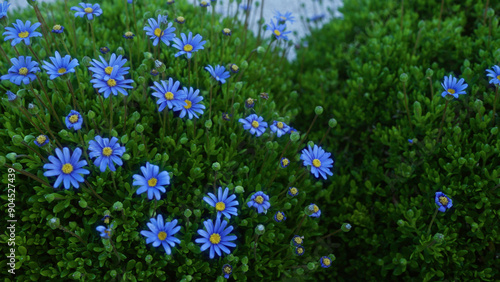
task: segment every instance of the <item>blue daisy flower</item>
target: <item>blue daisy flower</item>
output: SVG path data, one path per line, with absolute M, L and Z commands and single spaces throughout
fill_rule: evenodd
M 73 128 L 75 131 L 81 129 L 83 121 L 83 119 L 79 112 L 75 111 L 76 110 L 71 110 L 71 112 L 66 116 L 65 123 L 68 129 L 69 129 Z
M 291 33 L 291 31 L 285 31 L 286 25 L 284 24 L 275 24 L 272 19 L 271 22 L 271 23 L 266 26 L 266 30 L 267 30 L 271 31 L 276 39 L 279 40 L 279 39 L 288 40 L 288 37 L 285 35 Z
M 253 108 L 255 106 L 255 102 L 253 98 L 247 98 L 245 101 L 245 107 L 248 108 Z
M 492 79 L 488 82 L 491 84 L 493 84 L 500 85 L 500 68 L 498 65 L 494 65 L 492 68 L 492 70 L 488 69 L 485 71 L 488 72 L 487 77 L 491 77 Z
M 248 207 L 252 207 L 257 208 L 258 213 L 262 213 L 263 212 L 267 213 L 267 209 L 269 209 L 271 205 L 269 201 L 269 196 L 265 194 L 261 191 L 258 191 L 251 196 L 251 200 L 247 203 Z
M 292 245 L 297 246 L 298 246 L 302 245 L 304 241 L 304 237 L 298 235 L 294 235 L 294 236 L 291 241 Z
M 285 135 L 290 129 L 290 127 L 283 122 L 279 121 L 274 121 L 272 125 L 270 127 L 271 131 L 277 133 L 277 136 L 280 137 L 283 135 Z
M 18 96 L 12 92 L 10 91 L 6 91 L 6 93 L 8 97 L 8 101 L 11 102 L 15 101 L 16 100 Z
M 453 206 L 452 201 L 448 196 L 441 192 L 436 192 L 435 195 L 435 203 L 438 205 L 439 209 L 440 212 L 444 212 L 448 209 L 449 209 Z
M 287 193 L 292 197 L 294 197 L 298 195 L 299 193 L 299 192 L 298 188 L 294 187 L 289 187 L 289 189 Z
M 110 50 L 108 47 L 104 46 L 105 47 L 100 47 L 99 51 L 103 54 L 107 54 Z
M 282 168 L 286 168 L 290 163 L 290 160 L 288 158 L 284 157 L 280 160 L 280 165 Z
M 320 174 L 324 179 L 328 179 L 326 175 L 333 175 L 330 169 L 333 167 L 334 161 L 330 158 L 331 154 L 324 151 L 320 146 L 314 145 L 314 148 L 309 147 L 303 149 L 300 159 L 303 160 L 303 166 L 311 166 L 311 173 L 318 179 Z
M 184 24 L 185 22 L 185 18 L 181 16 L 178 16 L 174 21 L 180 24 Z
M 239 66 L 235 64 L 231 64 L 230 63 L 229 68 L 232 73 L 238 73 L 239 71 Z
M 231 217 L 231 215 L 237 216 L 237 208 L 233 207 L 239 204 L 234 194 L 228 197 L 229 188 L 225 188 L 223 193 L 221 186 L 218 189 L 218 194 L 217 198 L 213 193 L 208 193 L 208 197 L 203 197 L 203 200 L 216 209 L 218 218 L 222 215 L 226 216 L 229 220 Z
M 89 157 L 91 158 L 98 157 L 94 160 L 94 164 L 99 167 L 101 172 L 105 171 L 108 166 L 111 171 L 117 171 L 113 163 L 115 163 L 120 166 L 124 164 L 123 163 L 120 157 L 123 155 L 126 150 L 126 148 L 118 143 L 118 138 L 112 136 L 111 140 L 108 138 L 103 138 L 100 136 L 96 136 L 94 140 L 89 141 L 89 147 L 90 152 Z
M 305 248 L 301 245 L 300 245 L 296 247 L 295 250 L 295 254 L 299 256 L 302 256 L 304 254 L 305 250 Z
M 76 17 L 82 17 L 82 18 L 86 15 L 88 20 L 92 20 L 95 16 L 100 16 L 103 12 L 99 4 L 84 3 L 80 3 L 78 4 L 82 7 L 74 6 L 73 8 L 72 6 L 70 10 L 76 11 L 75 16 Z
M 128 95 L 127 89 L 131 89 L 134 87 L 127 84 L 135 82 L 131 79 L 124 79 L 124 77 L 119 75 L 120 68 L 115 65 L 112 69 L 111 75 L 105 75 L 101 78 L 95 78 L 90 81 L 95 89 L 99 89 L 98 92 L 103 94 L 104 98 L 108 98 L 110 94 L 117 96 L 119 92 L 126 96 Z
M 191 119 L 194 117 L 198 118 L 198 114 L 203 114 L 203 109 L 205 109 L 204 105 L 200 103 L 203 99 L 203 96 L 198 96 L 199 90 L 194 91 L 192 87 L 188 88 L 184 86 L 183 91 L 186 97 L 184 101 L 186 105 L 182 106 L 174 105 L 174 111 L 181 111 L 179 117 L 182 118 L 187 114 L 189 119 Z
M 226 71 L 224 66 L 217 65 L 215 68 L 210 65 L 204 68 L 209 72 L 213 79 L 214 79 L 221 84 L 222 84 L 226 83 L 226 79 L 230 77 L 230 75 L 228 71 Z
M 225 264 L 224 266 L 223 264 L 222 271 L 225 279 L 229 279 L 229 278 L 232 273 L 233 269 L 231 265 L 227 264 Z
M 286 21 L 290 21 L 288 22 L 292 23 L 296 20 L 295 19 L 291 12 L 287 12 L 282 14 L 281 12 L 277 11 L 275 11 L 275 16 L 274 16 L 277 20 L 278 22 L 285 23 Z
M 61 57 L 58 51 L 55 51 L 55 57 L 50 57 L 52 64 L 46 61 L 43 61 L 42 69 L 43 67 L 51 77 L 48 77 L 52 80 L 58 77 L 68 73 L 75 73 L 75 67 L 79 65 L 78 60 L 76 59 L 71 60 L 71 57 L 68 55 Z
M 184 33 L 181 33 L 181 39 L 177 37 L 173 39 L 174 44 L 172 46 L 180 50 L 179 52 L 175 54 L 175 57 L 182 56 L 180 55 L 186 54 L 188 59 L 190 59 L 192 55 L 192 53 L 205 48 L 203 46 L 206 42 L 207 41 L 202 41 L 202 36 L 198 34 L 193 38 L 192 33 L 191 31 L 186 38 L 186 36 Z
M 202 7 L 206 7 L 210 6 L 210 2 L 209 4 L 208 2 L 203 0 L 204 1 L 201 1 L 199 5 Z
M 250 130 L 248 131 L 253 135 L 257 135 L 257 137 L 261 136 L 266 130 L 268 126 L 267 122 L 263 122 L 263 117 L 260 117 L 255 114 L 251 114 L 247 118 L 243 119 L 241 118 L 240 117 L 239 122 L 243 124 L 243 128 L 246 130 Z
M 59 34 L 62 33 L 64 30 L 64 26 L 60 25 L 54 25 L 52 31 L 50 32 Z
M 168 46 L 170 46 L 170 42 L 175 38 L 175 32 L 174 34 L 175 29 L 172 23 L 168 23 L 167 29 L 161 30 L 161 24 L 166 22 L 167 16 L 158 15 L 158 19 L 157 21 L 153 18 L 148 19 L 149 26 L 146 26 L 142 29 L 146 31 L 146 35 L 150 36 L 150 39 L 153 40 L 153 46 L 157 46 L 160 40 Z
M 169 222 L 164 222 L 163 216 L 160 214 L 158 214 L 156 220 L 155 218 L 151 218 L 147 225 L 150 231 L 143 230 L 139 233 L 146 237 L 146 244 L 152 243 L 153 247 L 158 247 L 162 245 L 167 255 L 171 255 L 171 247 L 175 247 L 175 243 L 179 244 L 182 242 L 177 238 L 173 236 L 178 233 L 181 228 L 180 226 L 177 226 L 178 221 L 175 219 Z
M 10 27 L 5 27 L 6 32 L 3 33 L 4 41 L 12 39 L 11 46 L 15 46 L 15 45 L 24 40 L 25 45 L 30 45 L 30 38 L 35 37 L 42 37 L 41 33 L 34 31 L 42 24 L 38 23 L 34 23 L 32 26 L 30 21 L 28 19 L 24 24 L 21 20 L 17 19 L 15 24 L 13 23 L 14 28 Z
M 159 201 L 161 197 L 160 192 L 164 193 L 167 191 L 163 186 L 170 184 L 170 177 L 168 172 L 166 171 L 159 172 L 160 169 L 159 166 L 151 164 L 147 161 L 146 165 L 140 168 L 143 174 L 142 176 L 137 174 L 133 175 L 134 182 L 133 183 L 134 186 L 140 186 L 136 192 L 137 196 L 138 195 L 147 191 L 148 193 L 148 199 L 152 200 L 154 196 Z
M 5 1 L 0 4 L 0 19 L 2 19 L 7 16 L 7 12 L 10 5 L 11 4 L 7 1 Z
M 444 89 L 444 90 L 441 95 L 444 97 L 448 95 L 450 95 L 457 99 L 459 98 L 459 95 L 466 94 L 465 90 L 468 86 L 468 84 L 464 84 L 464 78 L 460 79 L 457 83 L 457 78 L 451 76 L 450 74 L 449 77 L 444 76 L 444 82 L 442 83 L 441 84 Z
M 39 147 L 41 147 L 45 145 L 49 142 L 49 138 L 45 135 L 39 135 L 39 136 L 35 138 L 34 143 Z
M 57 158 L 53 156 L 49 156 L 48 159 L 51 163 L 44 164 L 43 168 L 47 170 L 43 175 L 47 177 L 58 176 L 54 185 L 55 189 L 59 187 L 61 183 L 64 183 L 64 188 L 68 189 L 72 186 L 79 189 L 79 182 L 84 182 L 83 175 L 91 173 L 86 169 L 82 168 L 88 163 L 84 160 L 79 161 L 82 153 L 82 151 L 80 148 L 76 148 L 71 156 L 69 148 L 65 147 L 62 150 L 56 147 L 55 151 Z
M 93 72 L 92 78 L 102 79 L 107 81 L 110 77 L 114 69 L 116 68 L 118 69 L 115 75 L 117 77 L 121 80 L 123 80 L 125 75 L 129 73 L 128 71 L 131 67 L 124 67 L 128 59 L 122 59 L 122 55 L 117 56 L 113 53 L 110 58 L 109 63 L 101 56 L 99 55 L 100 61 L 94 59 L 90 62 L 91 66 L 90 65 L 89 70 Z
M 277 211 L 274 217 L 274 220 L 277 222 L 281 222 L 286 220 L 286 217 L 284 213 L 280 211 Z
M 161 80 L 161 84 L 155 81 L 153 86 L 151 88 L 153 91 L 152 96 L 159 98 L 156 103 L 159 105 L 159 112 L 163 111 L 168 105 L 168 109 L 174 108 L 178 110 L 187 105 L 185 101 L 187 96 L 181 88 L 180 90 L 180 82 L 176 80 L 174 84 L 173 78 L 169 78 L 168 82 Z
M 332 261 L 328 256 L 324 256 L 320 258 L 320 263 L 323 268 L 329 268 L 331 265 Z
M 321 213 L 321 211 L 317 205 L 312 203 L 306 208 L 308 209 L 308 213 L 310 217 L 320 217 Z
M 100 236 L 105 239 L 109 239 L 111 237 L 112 227 L 113 229 L 113 224 L 112 224 L 108 227 L 110 228 L 106 228 L 105 226 L 98 226 L 96 227 L 96 231 L 101 232 Z
M 18 58 L 10 58 L 13 65 L 8 71 L 8 74 L 1 76 L 0 80 L 8 80 L 14 84 L 19 85 L 22 83 L 26 85 L 32 81 L 36 79 L 35 73 L 39 72 L 40 70 L 36 61 L 32 61 L 30 56 L 21 56 Z
M 233 241 L 238 238 L 234 235 L 228 235 L 233 230 L 233 226 L 227 226 L 227 221 L 223 220 L 218 216 L 215 223 L 210 219 L 204 222 L 205 230 L 199 229 L 197 233 L 203 237 L 195 240 L 196 244 L 197 243 L 203 244 L 200 249 L 202 252 L 209 248 L 210 248 L 210 258 L 213 259 L 216 252 L 218 256 L 221 256 L 221 250 L 227 254 L 230 254 L 228 247 L 236 247 L 235 243 L 229 241 Z

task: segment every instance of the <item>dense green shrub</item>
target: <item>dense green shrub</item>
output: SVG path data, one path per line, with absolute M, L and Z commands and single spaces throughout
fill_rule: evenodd
M 2 54 L 1 69 L 4 75 L 13 64 L 6 58 L 17 57 L 16 51 L 40 62 L 54 56 L 54 50 L 77 59 L 80 65 L 68 77 L 51 80 L 45 71 L 38 72 L 40 79 L 19 87 L 4 79 L 0 88 L 17 94 L 17 99 L 11 103 L 3 93 L 0 138 L 0 160 L 2 167 L 2 205 L 6 210 L 10 201 L 15 203 L 16 276 L 9 276 L 8 280 L 108 280 L 112 279 L 185 281 L 222 279 L 222 266 L 228 262 L 233 268 L 233 278 L 243 280 L 276 280 L 303 274 L 321 280 L 330 279 L 333 267 L 325 269 L 320 266 L 320 258 L 331 254 L 334 250 L 317 246 L 316 241 L 327 232 L 338 231 L 343 222 L 330 222 L 332 208 L 319 205 L 326 217 L 308 218 L 305 209 L 316 197 L 329 197 L 331 190 L 322 189 L 328 182 L 318 181 L 303 166 L 298 153 L 310 139 L 305 137 L 307 126 L 297 127 L 293 122 L 299 111 L 290 105 L 297 96 L 292 82 L 293 72 L 281 49 L 268 48 L 271 35 L 260 38 L 246 31 L 243 23 L 230 16 L 221 20 L 188 1 L 177 1 L 173 6 L 161 1 L 136 1 L 135 7 L 118 0 L 100 2 L 103 13 L 90 26 L 86 19 L 77 17 L 68 8 L 78 5 L 78 0 L 39 5 L 40 12 L 48 26 L 47 35 L 32 39 L 33 54 L 22 42 L 14 50 L 8 41 L 1 44 L 6 56 Z M 55 177 L 45 177 L 43 166 L 58 147 L 83 148 L 82 159 L 87 159 L 88 143 L 98 135 L 107 138 L 114 136 L 127 149 L 115 173 L 108 170 L 102 173 L 89 159 L 86 167 L 90 172 L 79 189 L 54 188 Z M 238 215 L 228 220 L 237 238 L 237 248 L 231 248 L 232 254 L 210 260 L 195 241 L 205 219 L 215 219 L 214 209 L 201 200 L 218 186 L 229 187 L 231 194 L 236 193 L 239 202 Z M 99 48 L 105 46 L 111 50 L 106 59 L 113 53 L 127 56 L 130 73 L 126 77 L 134 80 L 126 98 L 121 94 L 103 99 L 90 84 L 92 74 L 88 69 L 91 59 L 98 58 Z M 181 118 L 172 112 L 158 113 L 157 99 L 151 96 L 153 82 L 170 78 L 200 90 L 206 110 L 200 119 Z M 174 22 L 177 32 L 201 34 L 208 43 L 188 61 L 184 56 L 176 57 L 173 47 L 155 48 L 142 30 L 149 18 L 157 18 L 158 14 L 167 15 L 170 23 L 178 16 L 186 18 L 183 25 Z M 146 222 L 160 213 L 168 220 L 177 219 L 182 229 L 176 236 L 181 242 L 170 255 L 146 242 L 140 231 L 147 230 Z M 171 183 L 159 201 L 147 199 L 144 194 L 136 195 L 132 177 L 147 161 L 170 173 Z M 287 134 L 280 138 L 268 131 L 258 138 L 245 131 L 237 119 L 246 117 L 251 113 L 258 113 L 270 124 L 275 120 L 285 121 L 303 134 Z M 235 63 L 241 69 L 220 87 L 212 81 L 204 66 Z M 246 205 L 254 192 L 263 190 L 270 196 L 271 207 L 266 215 Z M 65 117 L 72 110 L 78 110 L 84 118 L 83 128 L 77 131 L 65 128 Z M 6 27 L 16 19 L 38 21 L 32 8 L 10 14 Z M 289 241 L 297 234 L 304 237 L 305 255 L 296 257 Z M 112 225 L 111 239 L 102 239 L 95 227 Z M 47 135 L 52 142 L 39 148 L 33 142 L 40 133 Z M 291 185 L 299 187 L 299 195 L 291 199 L 286 193 Z M 288 219 L 280 223 L 273 220 L 276 211 L 283 211 Z M 57 24 L 65 26 L 63 34 L 50 33 L 51 27 Z M 0 236 L 7 255 L 10 231 Z M 290 158 L 290 166 L 282 169 L 279 164 L 280 156 Z M 16 185 L 15 201 L 9 196 L 8 184 Z M 248 97 L 256 100 L 253 109 L 243 106 Z M 220 31 L 225 27 L 233 29 L 233 36 L 225 36 Z M 3 271 L 10 260 L 4 256 L 0 261 Z M 127 30 L 136 34 L 134 39 L 123 38 Z M 264 225 L 265 233 L 254 229 L 260 224 Z M 150 73 L 154 67 L 160 73 L 156 76 Z M 213 99 L 210 120 L 209 97 Z M 224 121 L 222 113 L 227 113 L 231 119 Z M 109 214 L 110 223 L 103 222 Z M 31 102 L 35 106 L 25 111 Z
M 386 1 L 356 0 L 344 2 L 342 19 L 335 19 L 320 29 L 314 29 L 307 39 L 308 46 L 299 50 L 295 66 L 299 96 L 292 108 L 299 107 L 301 118 L 296 120 L 303 128 L 314 115 L 313 106 L 321 105 L 332 113 L 317 117 L 321 125 L 333 117 L 339 122 L 328 142 L 327 150 L 335 152 L 337 160 L 337 174 L 326 188 L 331 194 L 317 196 L 316 200 L 323 206 L 332 206 L 332 222 L 351 221 L 353 228 L 349 238 L 331 238 L 326 243 L 337 248 L 334 278 L 351 281 L 381 280 L 497 280 L 500 268 L 499 253 L 500 160 L 498 87 L 488 83 L 485 70 L 500 64 L 500 30 L 498 14 L 500 3 L 493 1 L 445 1 L 440 21 L 441 1 Z M 441 97 L 443 77 L 450 75 L 465 79 L 467 94 L 448 101 Z M 428 231 L 435 210 L 434 195 L 436 191 L 444 191 L 453 201 L 453 209 L 437 214 L 433 227 Z M 321 138 L 321 133 L 315 132 L 310 139 Z M 488 11 L 484 5 L 489 2 Z

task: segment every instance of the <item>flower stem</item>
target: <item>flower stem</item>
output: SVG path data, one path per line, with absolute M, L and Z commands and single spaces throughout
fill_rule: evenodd
M 439 129 L 438 136 L 436 140 L 439 142 L 439 139 L 441 135 L 441 133 L 443 126 L 445 118 L 445 116 L 447 108 L 449 101 L 450 100 L 446 100 L 445 108 L 444 108 L 441 124 Z
M 442 0 L 441 5 L 439 17 L 438 26 L 438 30 L 440 30 L 441 26 L 441 22 L 443 9 L 444 5 L 444 0 Z
M 435 212 L 431 220 L 431 221 L 427 230 L 427 233 L 430 233 L 432 225 L 436 217 L 439 210 L 439 208 L 436 208 Z

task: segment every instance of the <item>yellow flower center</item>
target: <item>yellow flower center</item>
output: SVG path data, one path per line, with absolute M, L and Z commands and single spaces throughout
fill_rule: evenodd
M 439 202 L 443 205 L 445 206 L 448 205 L 448 198 L 447 198 L 443 196 L 442 196 L 440 197 L 439 198 Z
M 303 241 L 301 237 L 295 237 L 294 239 L 295 243 L 300 244 L 302 244 Z
M 163 231 L 160 231 L 158 234 L 158 239 L 162 241 L 166 239 L 167 235 L 167 233 Z
M 298 254 L 302 254 L 304 250 L 302 249 L 304 248 L 297 248 L 297 252 Z
M 111 87 L 116 86 L 116 80 L 112 79 L 110 79 L 107 81 L 107 85 Z
M 286 158 L 285 157 L 282 161 L 283 166 L 287 166 L 289 164 L 289 160 Z
M 280 212 L 277 213 L 277 218 L 279 221 L 283 220 L 284 217 L 282 213 Z
M 107 74 L 111 74 L 113 70 L 113 67 L 109 66 L 105 68 L 105 73 Z
M 294 195 L 298 193 L 298 189 L 294 187 L 290 189 L 291 193 Z
M 108 157 L 112 154 L 113 150 L 109 147 L 104 147 L 102 151 L 102 153 L 104 156 L 108 156 Z
M 240 69 L 239 68 L 238 66 L 233 64 L 231 67 L 234 72 L 236 72 Z
M 64 68 L 60 68 L 58 71 L 59 74 L 62 74 L 66 72 L 67 70 Z
M 448 93 L 452 95 L 453 94 L 455 94 L 455 89 L 451 89 L 451 88 L 447 90 Z
M 215 207 L 217 211 L 224 211 L 225 209 L 225 203 L 223 202 L 218 202 Z
M 313 206 L 314 212 L 315 213 L 317 213 L 319 211 L 319 207 L 316 205 Z
M 280 36 L 281 34 L 282 33 L 278 30 L 274 30 L 274 34 L 277 36 Z
M 281 18 L 281 20 L 285 21 L 286 19 L 287 18 L 283 16 L 279 17 Z
M 246 101 L 247 104 L 250 105 L 254 104 L 254 99 L 250 98 L 249 97 Z
M 27 31 L 22 32 L 18 33 L 18 36 L 21 38 L 27 38 L 29 36 L 29 32 Z
M 283 123 L 282 122 L 278 122 L 277 125 L 278 128 L 281 129 L 284 127 Z
M 28 69 L 25 67 L 23 67 L 19 69 L 18 73 L 21 75 L 22 75 L 26 76 L 28 72 Z
M 105 230 L 104 232 L 109 238 L 111 234 L 112 233 L 108 230 Z
M 500 80 L 500 76 L 499 74 L 496 78 L 499 80 Z
M 132 37 L 134 34 L 131 32 L 129 31 L 125 33 L 125 36 L 128 37 Z
M 63 165 L 62 168 L 62 172 L 66 174 L 70 174 L 73 170 L 73 166 L 69 163 L 67 163 Z
M 189 52 L 193 50 L 193 46 L 190 44 L 186 44 L 183 48 L 185 52 Z
M 61 25 L 54 25 L 53 28 L 55 30 L 61 30 Z
M 109 217 L 106 217 L 104 220 L 105 225 L 106 224 L 109 224 Z
M 192 102 L 191 101 L 186 99 L 185 102 L 187 105 L 184 106 L 185 109 L 190 109 L 192 106 Z
M 157 182 L 157 179 L 153 177 L 154 178 L 152 178 L 148 180 L 148 184 L 151 188 L 152 187 L 156 186 Z
M 255 202 L 259 203 L 257 204 L 262 204 L 264 200 L 264 198 L 263 197 L 259 195 L 259 197 L 258 195 L 255 199 Z
M 225 266 L 224 268 L 224 272 L 227 274 L 231 274 L 232 272 L 232 268 L 228 266 Z
M 225 34 L 227 34 L 231 33 L 231 30 L 228 28 L 224 28 L 223 30 Z
M 207 2 L 205 1 L 201 1 L 201 4 L 205 6 L 207 5 Z
M 154 31 L 154 35 L 158 37 L 160 37 L 164 35 L 164 33 L 160 28 L 156 28 Z
M 313 166 L 317 168 L 321 166 L 321 161 L 318 159 L 314 159 L 312 163 L 313 163 Z
M 69 118 L 69 121 L 74 124 L 75 123 L 79 120 L 79 119 L 78 115 L 74 114 L 75 115 L 71 115 Z
M 259 127 L 259 122 L 255 121 L 252 122 L 252 127 L 256 128 Z
M 88 7 L 84 9 L 85 13 L 92 13 L 93 11 L 93 9 L 89 7 Z
M 219 244 L 220 240 L 221 242 L 221 237 L 218 233 L 214 233 L 210 236 L 209 241 L 213 244 Z
M 173 100 L 174 98 L 174 94 L 171 92 L 166 92 L 164 96 L 166 100 Z
M 322 261 L 325 266 L 329 266 L 331 264 L 331 260 L 328 258 L 323 258 L 323 260 Z
M 181 16 L 179 16 L 178 18 L 177 16 L 177 21 L 182 22 L 186 21 L 185 20 L 185 18 Z
M 39 135 L 36 140 L 38 140 L 36 141 L 40 144 L 43 144 L 47 139 L 47 137 L 43 135 Z

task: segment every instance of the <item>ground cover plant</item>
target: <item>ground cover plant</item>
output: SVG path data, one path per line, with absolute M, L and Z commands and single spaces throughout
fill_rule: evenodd
M 334 210 L 322 204 L 321 198 L 330 192 L 323 189 L 332 180 L 334 169 L 333 145 L 328 135 L 337 123 L 334 119 L 321 123 L 320 138 L 309 139 L 316 117 L 307 126 L 297 127 L 298 107 L 289 107 L 297 99 L 291 66 L 285 57 L 291 46 L 287 41 L 292 18 L 284 12 L 271 19 L 258 19 L 265 28 L 256 34 L 248 31 L 248 9 L 237 9 L 223 18 L 213 12 L 217 1 L 96 1 L 92 2 L 60 1 L 48 5 L 29 0 L 30 8 L 7 14 L 9 2 L 2 2 L 0 20 L 4 28 L 0 52 L 2 100 L 0 140 L 0 164 L 2 168 L 2 206 L 8 211 L 5 231 L 0 237 L 5 255 L 0 261 L 7 281 L 76 280 L 190 281 L 195 280 L 275 280 L 296 278 L 325 280 L 331 277 L 336 253 L 324 240 L 333 236 L 349 236 L 350 223 L 331 221 Z M 315 112 L 319 115 L 330 112 L 316 104 Z
M 339 124 L 332 132 L 336 155 L 337 173 L 327 186 L 323 205 L 335 207 L 332 222 L 348 221 L 353 225 L 351 233 L 335 249 L 336 259 L 333 277 L 347 281 L 382 280 L 429 281 L 441 280 L 480 281 L 497 281 L 499 276 L 500 262 L 499 240 L 500 148 L 498 124 L 500 45 L 499 11 L 500 5 L 497 1 L 384 1 L 357 0 L 344 2 L 342 18 L 333 20 L 320 28 L 312 28 L 310 36 L 300 46 L 294 66 L 299 96 L 289 107 L 300 109 L 301 117 L 295 123 L 304 127 L 315 115 L 313 107 L 320 104 L 331 113 L 316 117 L 321 125 L 333 116 Z M 314 131 L 311 135 L 321 139 L 321 133 Z M 337 237 L 330 243 L 340 243 Z

